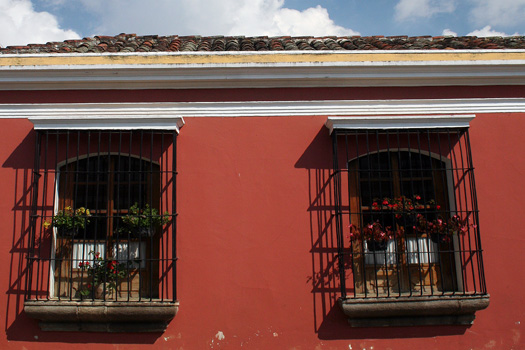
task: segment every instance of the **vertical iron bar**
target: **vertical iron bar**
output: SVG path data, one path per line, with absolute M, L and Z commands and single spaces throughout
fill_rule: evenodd
M 438 281 L 434 281 L 432 270 L 432 264 L 436 264 L 432 260 L 432 253 L 430 247 L 432 247 L 433 242 L 431 238 L 431 234 L 425 226 L 425 228 L 427 251 L 428 266 L 430 278 L 430 294 L 434 296 L 434 285 L 437 285 Z M 430 130 L 426 129 L 424 132 L 426 136 L 427 145 L 428 149 L 428 156 L 430 165 L 429 172 L 430 170 L 432 185 L 432 192 L 431 199 L 435 200 L 436 198 L 435 178 L 434 159 L 431 149 L 431 141 Z M 425 192 L 422 194 L 423 208 L 423 213 L 427 221 L 429 218 L 429 208 L 425 205 L 430 201 Z M 423 148 L 420 143 L 419 151 L 421 167 L 421 175 L 424 179 L 423 155 L 422 157 Z M 438 248 L 438 262 L 439 265 L 439 245 Z M 447 193 L 447 187 L 444 188 L 445 194 Z M 445 198 L 448 198 L 448 195 L 445 195 Z M 441 168 L 441 160 L 439 164 Z M 443 203 L 444 206 L 447 203 Z
M 388 129 L 385 132 L 386 143 L 387 161 L 387 166 L 386 175 L 389 181 L 392 182 L 392 167 L 391 152 L 390 139 L 390 135 Z M 391 257 L 395 257 L 395 261 L 392 262 L 399 265 L 398 246 L 398 239 L 396 234 L 394 232 L 394 256 L 391 252 L 389 255 Z M 389 270 L 388 263 L 385 256 L 385 265 L 387 273 L 387 277 L 388 295 L 390 298 L 390 279 L 388 275 Z M 401 292 L 401 288 L 399 288 L 398 293 L 400 296 Z M 400 286 L 399 275 L 398 276 L 398 286 Z M 393 189 L 393 184 L 391 184 L 391 193 Z M 395 221 L 394 220 L 392 225 L 395 225 Z M 396 228 L 393 226 L 392 229 L 393 230 Z M 382 192 L 380 189 L 380 196 Z M 391 266 L 392 270 L 393 272 L 393 268 Z
M 128 168 L 126 173 L 127 183 L 127 202 L 129 207 L 130 207 L 135 203 L 131 203 L 131 183 L 133 178 L 131 170 L 132 168 L 131 166 L 132 158 L 131 156 L 133 151 L 132 147 L 133 143 L 133 132 L 129 130 L 128 151 Z M 140 299 L 141 290 L 140 289 L 140 271 L 142 267 L 142 262 L 145 258 L 141 253 L 141 246 L 139 240 L 138 247 L 138 255 L 139 257 L 137 270 L 138 268 L 139 283 L 138 298 Z M 132 281 L 130 271 L 133 267 L 128 264 L 127 271 L 128 289 L 131 289 Z M 126 240 L 127 238 L 128 246 L 131 239 L 131 234 L 128 229 Z M 127 261 L 130 262 L 130 250 L 128 247 L 127 257 Z M 128 302 L 129 300 L 131 292 L 128 292 Z M 129 208 L 128 209 L 128 215 L 129 213 Z
M 39 152 L 42 154 L 38 157 L 40 158 L 44 157 L 43 162 L 43 166 L 41 165 L 43 169 L 42 184 L 42 199 L 40 207 L 40 215 L 35 216 L 35 221 L 38 216 L 40 219 L 40 223 L 38 226 L 39 237 L 36 239 L 36 233 L 37 229 L 35 224 L 35 240 L 39 242 L 36 256 L 38 256 L 36 263 L 37 267 L 36 269 L 37 273 L 36 280 L 36 291 L 42 291 L 44 287 L 43 284 L 44 284 L 45 272 L 44 273 L 45 264 L 42 258 L 42 246 L 44 230 L 43 223 L 45 220 L 45 207 L 47 196 L 47 140 L 48 136 L 45 132 L 45 141 L 44 152 Z M 47 297 L 49 299 L 49 280 L 48 282 L 48 287 L 46 291 Z M 42 267 L 42 277 L 40 273 Z M 41 136 L 40 142 L 43 141 Z M 42 145 L 39 147 L 42 148 Z M 38 198 L 35 200 L 38 201 Z M 34 205 L 32 202 L 32 206 Z
M 172 136 L 172 145 L 173 151 L 172 157 L 173 161 L 172 168 L 172 180 L 173 184 L 172 191 L 172 215 L 173 221 L 172 228 L 173 232 L 172 243 L 172 265 L 173 263 L 172 274 L 173 302 L 177 301 L 177 287 L 176 270 L 177 254 L 176 256 L 177 229 L 176 231 L 177 226 L 176 222 L 178 213 L 177 214 L 176 199 L 176 191 L 177 159 L 177 149 L 176 145 L 177 135 L 175 131 L 173 131 Z
M 40 242 L 44 242 L 45 229 L 44 224 L 47 218 L 46 214 L 48 197 L 48 180 L 49 174 L 48 167 L 48 156 L 49 136 L 48 132 L 45 132 L 44 152 L 42 152 L 44 157 L 43 171 L 44 173 L 43 180 L 41 212 L 40 216 L 41 220 L 39 227 L 40 234 L 39 237 Z M 42 269 L 42 285 L 45 283 L 44 280 L 47 273 L 47 287 L 45 289 L 46 295 L 46 299 L 49 299 L 50 295 L 50 281 L 49 277 L 50 269 L 50 262 L 46 264 L 44 259 L 42 257 L 42 244 L 39 244 L 38 251 L 38 266 L 37 270 L 40 275 L 40 264 Z M 46 266 L 47 264 L 47 272 L 45 270 Z
M 356 268 L 355 259 L 354 253 L 355 251 L 354 246 L 355 242 L 351 239 L 350 244 L 351 263 L 354 295 L 356 298 L 356 284 L 357 286 L 355 266 Z M 348 182 L 349 211 L 350 218 L 348 223 L 353 224 L 352 220 L 352 216 L 357 209 L 352 208 L 351 201 L 351 182 L 349 177 Z M 355 143 L 355 161 L 358 169 L 359 166 L 359 135 L 357 131 L 354 131 Z M 361 194 L 359 171 L 357 170 L 354 176 L 356 177 L 356 186 L 355 190 L 358 198 L 360 198 Z M 361 242 L 361 257 L 357 256 L 357 260 L 363 259 L 364 246 Z M 360 208 L 356 215 L 360 215 Z M 348 169 L 348 173 L 350 176 L 350 169 Z
M 483 250 L 481 244 L 481 238 L 479 228 L 479 214 L 477 202 L 477 196 L 475 183 L 474 168 L 472 154 L 470 144 L 469 131 L 470 130 L 466 129 L 463 135 L 466 141 L 466 154 L 468 165 L 469 177 L 471 188 L 470 193 L 471 197 L 472 213 L 474 217 L 473 221 L 476 226 L 474 229 L 474 234 L 477 239 L 476 246 L 478 257 L 478 269 L 480 285 L 480 291 L 483 295 L 487 293 L 486 282 L 484 272 L 484 265 L 482 255 Z M 469 230 L 469 236 L 470 234 L 470 228 Z
M 465 168 L 464 161 L 465 163 L 463 152 L 463 148 L 461 144 L 461 135 L 458 129 L 456 136 L 458 140 L 460 157 L 461 159 L 462 181 L 463 185 L 462 186 L 465 204 L 464 210 L 461 210 L 460 213 L 465 213 L 467 219 L 470 215 L 468 205 L 467 187 L 465 183 Z M 471 261 L 470 265 L 471 267 L 471 271 L 472 275 L 474 292 L 477 294 L 478 290 L 477 291 L 476 280 L 477 280 L 476 275 L 474 268 L 473 255 L 471 239 L 470 235 L 470 231 L 468 231 L 469 238 L 468 241 L 469 257 Z M 476 237 L 474 235 L 475 245 L 477 247 Z M 470 171 L 470 169 L 466 171 Z
M 341 298 L 346 298 L 346 287 L 345 278 L 343 250 L 342 228 L 341 207 L 341 200 L 339 191 L 341 188 L 340 172 L 338 170 L 338 165 L 337 138 L 338 134 L 335 129 L 332 134 L 333 155 L 334 181 L 335 218 L 336 227 L 338 259 L 338 264 L 340 281 L 341 289 Z
M 444 284 L 445 277 L 443 265 L 441 255 L 442 251 L 440 245 L 440 239 L 438 233 L 438 241 L 437 246 L 438 248 L 438 252 L 441 281 L 442 295 L 445 291 L 445 282 Z M 452 179 L 454 179 L 454 171 L 456 167 L 452 158 L 455 160 L 455 157 L 452 156 L 453 152 L 453 149 L 450 138 L 450 130 L 445 130 L 447 135 L 448 143 L 448 151 L 451 155 L 451 165 Z M 441 137 L 440 133 L 435 133 L 437 141 L 439 154 L 439 159 L 441 163 L 443 160 L 443 154 L 441 142 Z M 447 189 L 447 180 L 442 173 L 442 185 L 444 189 Z M 454 189 L 454 202 L 456 206 L 457 204 L 456 191 Z M 450 216 L 450 209 L 446 212 L 447 216 Z M 436 207 L 436 216 L 440 215 Z M 450 249 L 443 251 L 446 253 L 450 253 Z M 447 203 L 447 207 L 451 204 Z M 457 210 L 457 207 L 454 209 Z M 455 291 L 452 292 L 455 294 Z
M 163 184 L 164 168 L 165 164 L 164 143 L 165 132 L 160 132 L 158 136 L 160 139 L 159 164 L 159 181 L 158 185 L 160 206 L 160 212 L 161 216 L 167 209 L 167 205 L 165 206 L 163 195 L 164 188 Z M 164 241 L 168 235 L 169 229 L 169 225 L 165 230 L 161 230 L 161 233 L 159 239 L 159 246 L 158 250 L 159 254 L 159 267 L 161 271 L 168 271 L 165 266 L 164 247 L 165 243 Z M 158 298 L 163 302 L 165 297 L 164 288 L 165 278 L 159 278 L 158 285 L 159 294 Z
M 37 203 L 38 197 L 38 184 L 40 176 L 39 172 L 40 166 L 40 157 L 41 135 L 39 131 L 36 132 L 34 167 L 32 174 L 32 205 L 30 215 L 30 227 L 28 241 L 28 248 L 27 262 L 28 268 L 26 276 L 26 300 L 30 300 L 33 281 L 32 272 L 33 274 L 34 263 L 36 228 Z M 36 294 L 38 298 L 38 293 L 36 293 Z
M 153 176 L 153 153 L 154 135 L 152 130 L 150 130 L 150 144 L 149 167 L 149 199 L 150 207 L 153 208 Z M 158 261 L 159 260 L 155 259 L 153 243 L 153 235 L 151 235 L 150 239 L 150 257 L 152 260 L 153 266 L 158 267 Z M 149 274 L 149 297 L 152 301 L 153 293 L 153 268 Z M 153 231 L 153 225 L 150 219 L 150 226 Z M 163 214 L 162 213 L 160 206 L 159 207 L 159 215 Z M 163 234 L 160 231 L 159 235 Z M 162 232 L 162 225 L 160 229 Z M 150 211 L 150 215 L 152 214 Z
M 383 190 L 382 186 L 383 174 L 383 168 L 380 159 L 380 151 L 381 147 L 379 141 L 380 135 L 378 130 L 374 130 L 374 134 L 376 147 L 375 154 L 378 160 L 377 165 L 377 173 L 379 176 L 378 182 L 379 184 L 379 194 L 382 199 L 383 196 Z M 375 250 L 372 254 L 374 263 L 374 274 L 376 286 L 376 296 L 379 296 L 379 290 L 377 262 L 377 255 L 380 255 L 379 251 Z M 387 248 L 383 252 L 384 261 L 384 265 L 379 268 L 384 268 L 386 273 L 387 287 L 387 296 L 390 296 L 390 291 L 388 287 L 389 283 L 388 272 L 387 249 L 388 251 L 388 240 L 387 243 Z M 381 215 L 381 224 L 384 230 L 386 228 L 386 224 L 383 215 Z M 368 168 L 369 180 L 372 174 L 371 173 L 372 167 Z M 371 185 L 371 181 L 369 181 L 369 188 Z M 371 203 L 368 204 L 371 205 Z M 370 206 L 369 209 L 370 212 Z
M 74 172 L 74 179 L 73 183 L 74 187 L 73 192 L 73 202 L 72 209 L 75 213 L 79 206 L 77 202 L 78 195 L 79 175 L 79 170 L 78 166 L 79 162 L 80 146 L 80 131 L 76 131 L 76 156 Z M 71 301 L 73 298 L 73 275 L 76 261 L 73 256 L 71 256 L 70 267 L 70 273 L 71 283 L 69 283 L 69 300 Z M 75 242 L 74 241 L 74 236 L 71 239 L 71 249 L 72 253 Z M 85 234 L 86 230 L 84 229 L 82 233 L 85 240 Z M 84 248 L 82 254 L 82 260 L 84 257 Z M 82 276 L 81 277 L 81 285 L 82 283 Z
M 120 220 L 122 215 L 121 200 L 120 202 L 121 189 L 122 159 L 122 131 L 117 131 L 118 142 L 116 163 L 116 167 L 114 170 L 113 179 L 116 189 L 116 193 L 114 197 L 114 207 L 112 212 L 113 218 L 112 220 L 114 229 L 114 241 L 115 246 L 114 257 L 120 266 L 123 257 L 120 253 L 120 246 L 125 244 L 121 240 L 121 235 L 119 231 L 120 227 Z M 129 277 L 129 264 L 130 260 L 129 258 L 131 246 L 129 239 L 127 242 L 126 265 L 127 274 Z M 127 289 L 127 294 L 126 301 L 129 301 L 130 293 L 129 282 L 128 280 Z M 116 293 L 116 297 L 118 301 L 119 293 Z

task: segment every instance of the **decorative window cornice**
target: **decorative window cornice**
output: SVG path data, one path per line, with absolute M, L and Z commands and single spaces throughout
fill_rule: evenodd
M 337 129 L 404 129 L 427 128 L 454 128 L 469 127 L 469 123 L 476 115 L 434 115 L 412 116 L 387 116 L 343 117 L 329 117 L 326 123 L 326 127 L 332 132 Z

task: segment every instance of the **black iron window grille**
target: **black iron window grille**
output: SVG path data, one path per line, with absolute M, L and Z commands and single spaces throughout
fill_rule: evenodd
M 129 131 L 99 131 L 47 130 L 36 132 L 35 162 L 33 175 L 31 225 L 26 286 L 26 301 L 47 301 L 176 302 L 176 132 L 151 130 Z
M 356 130 L 346 129 L 333 129 L 333 142 L 335 218 L 338 244 L 338 261 L 342 304 L 358 299 L 364 301 L 372 299 L 409 300 L 423 297 L 428 298 L 483 296 L 487 294 L 484 273 L 475 184 L 468 128 L 453 129 Z M 370 312 L 369 316 L 357 313 L 355 318 L 378 317 L 379 313 Z M 406 315 L 398 310 L 391 315 Z M 348 308 L 350 317 L 356 309 Z

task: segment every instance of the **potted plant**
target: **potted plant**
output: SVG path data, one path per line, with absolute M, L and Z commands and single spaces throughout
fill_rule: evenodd
M 75 210 L 70 206 L 66 206 L 63 210 L 59 210 L 56 215 L 53 216 L 51 222 L 44 222 L 44 227 L 47 228 L 51 226 L 56 227 L 58 236 L 65 237 L 73 237 L 77 234 L 79 229 L 85 229 L 86 225 L 90 223 L 90 219 L 91 215 L 90 211 L 84 207 L 81 207 Z
M 435 204 L 435 200 L 431 200 L 425 205 L 421 203 L 421 197 L 418 195 L 414 195 L 412 199 L 405 196 L 401 196 L 393 198 L 385 198 L 381 201 L 376 199 L 372 204 L 372 209 L 374 212 L 391 213 L 393 214 L 394 220 L 399 230 L 403 230 L 403 233 L 411 234 L 416 233 L 413 228 L 416 226 L 418 213 L 430 208 L 439 210 L 440 206 Z
M 394 231 L 391 226 L 384 226 L 378 221 L 366 225 L 361 229 L 350 223 L 350 240 L 358 240 L 362 239 L 367 241 L 367 247 L 369 251 L 379 251 L 386 250 L 388 241 L 395 238 L 399 231 Z
M 388 241 L 397 237 L 403 237 L 407 234 L 413 234 L 417 236 L 427 235 L 436 243 L 450 243 L 453 235 L 467 233 L 469 224 L 459 216 L 455 215 L 447 219 L 440 216 L 433 220 L 427 217 L 436 217 L 437 213 L 441 208 L 432 198 L 426 205 L 421 203 L 421 196 L 415 195 L 412 199 L 405 196 L 401 196 L 394 198 L 375 199 L 371 207 L 373 216 L 386 217 L 391 217 L 395 224 L 395 229 L 391 226 L 386 226 L 382 220 L 378 220 L 367 224 L 360 228 L 350 223 L 350 238 L 352 241 L 362 239 L 367 241 L 367 247 L 369 251 L 385 250 Z M 425 239 L 427 238 L 421 237 L 417 239 Z
M 167 212 L 161 215 L 157 209 L 151 208 L 147 203 L 144 208 L 139 208 L 138 204 L 136 203 L 129 208 L 128 214 L 122 217 L 121 228 L 120 226 L 119 232 L 123 234 L 131 234 L 140 237 L 150 237 L 155 233 L 156 229 L 168 223 L 171 218 Z
M 78 267 L 84 271 L 87 271 L 90 282 L 87 283 L 85 288 L 79 291 L 82 296 L 89 296 L 91 292 L 95 298 L 99 299 L 113 296 L 116 291 L 119 281 L 126 277 L 127 267 L 125 263 L 120 263 L 116 260 L 112 259 L 103 259 L 98 252 L 91 251 L 89 254 L 93 256 L 92 262 L 87 261 L 79 263 Z
M 425 233 L 429 234 L 433 242 L 438 243 L 450 243 L 452 240 L 452 236 L 458 234 L 465 234 L 468 230 L 469 225 L 466 221 L 461 219 L 457 214 L 446 220 L 440 216 L 434 220 L 427 220 L 422 214 L 418 214 L 415 228 L 418 233 Z

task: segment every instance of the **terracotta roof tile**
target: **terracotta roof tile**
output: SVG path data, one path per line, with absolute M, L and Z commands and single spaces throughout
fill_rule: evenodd
M 45 44 L 31 44 L 23 46 L 9 46 L 4 48 L 0 47 L 0 54 L 74 53 L 131 52 L 207 51 L 241 51 L 324 50 L 431 50 L 442 49 L 457 50 L 472 49 L 476 50 L 501 49 L 525 49 L 525 36 L 505 37 L 467 37 L 421 36 L 417 37 L 397 36 L 386 37 L 382 36 L 362 37 L 357 36 L 347 37 L 292 37 L 288 36 L 272 37 L 247 37 L 239 36 L 235 37 L 213 36 L 208 37 L 194 36 L 170 36 L 123 34 L 115 36 L 100 36 L 90 37 L 79 40 L 66 40 L 62 42 L 49 42 Z

